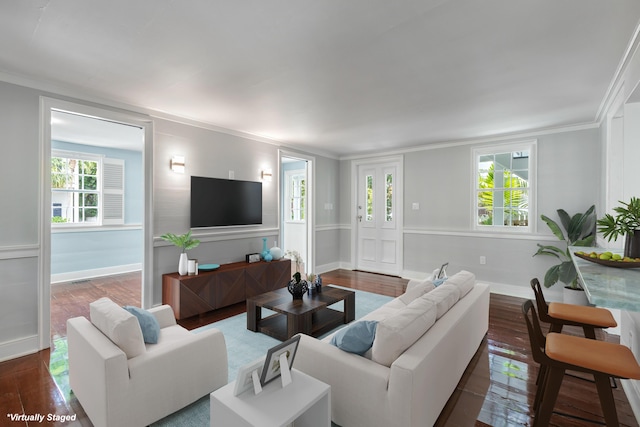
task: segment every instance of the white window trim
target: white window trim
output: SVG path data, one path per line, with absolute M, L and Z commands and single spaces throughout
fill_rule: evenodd
M 473 187 L 471 193 L 471 229 L 477 231 L 488 233 L 508 233 L 527 234 L 536 233 L 537 213 L 537 139 L 528 140 L 479 146 L 472 148 L 471 165 L 473 177 Z M 520 227 L 492 225 L 494 226 L 483 226 L 478 224 L 477 211 L 477 191 L 479 184 L 478 158 L 482 155 L 508 151 L 508 152 L 529 151 L 529 200 L 528 225 Z

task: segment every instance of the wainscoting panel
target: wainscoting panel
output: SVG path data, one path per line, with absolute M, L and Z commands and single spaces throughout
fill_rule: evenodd
M 0 360 L 4 360 L 38 350 L 38 260 L 37 256 L 27 256 L 21 251 L 15 254 L 16 258 L 8 259 L 8 251 L 3 251 L 4 255 L 0 262 L 0 293 L 2 297 L 0 301 L 0 312 L 4 319 L 10 319 L 10 321 L 0 322 Z

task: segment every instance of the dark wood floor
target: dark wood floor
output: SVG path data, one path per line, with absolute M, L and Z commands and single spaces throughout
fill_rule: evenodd
M 490 324 L 488 334 L 437 422 L 436 426 L 526 426 L 532 424 L 531 405 L 535 391 L 535 380 L 538 368 L 531 358 L 526 329 L 520 309 L 523 299 L 492 294 L 490 305 Z M 55 381 L 50 371 L 53 367 L 48 349 L 35 354 L 0 363 L 0 426 L 33 426 L 37 425 L 92 426 L 73 394 L 65 394 Z M 65 319 L 78 315 L 88 316 L 88 303 L 102 296 L 108 296 L 123 305 L 140 305 L 140 275 L 132 274 L 73 284 L 61 284 L 52 286 L 52 337 L 66 336 Z M 603 422 L 595 386 L 587 381 L 565 377 L 556 408 L 557 412 Z M 401 295 L 406 285 L 406 280 L 360 272 L 338 270 L 323 275 L 324 282 L 392 296 Z M 69 423 L 11 422 L 4 414 L 77 414 L 77 421 Z M 191 329 L 244 311 L 244 303 L 181 322 L 186 327 Z M 638 426 L 622 388 L 618 387 L 614 392 L 621 426 Z M 559 415 L 553 415 L 551 426 L 590 426 L 595 424 Z M 617 338 L 601 332 L 597 338 L 616 342 Z M 568 333 L 580 333 L 569 328 Z

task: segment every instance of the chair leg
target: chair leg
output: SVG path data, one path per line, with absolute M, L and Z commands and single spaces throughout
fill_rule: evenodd
M 618 426 L 619 424 L 614 400 L 611 388 L 610 377 L 604 374 L 594 374 L 595 381 L 603 412 L 605 420 L 607 426 Z
M 542 401 L 539 407 L 536 411 L 533 427 L 545 427 L 549 425 L 550 420 L 564 375 L 566 369 L 557 367 L 549 366 L 546 378 Z
M 564 325 L 560 322 L 552 322 L 554 323 L 550 323 L 549 332 L 561 333 Z
M 585 325 L 583 325 L 583 331 L 586 338 L 593 339 L 595 340 L 596 339 L 594 327 Z
M 534 412 L 538 412 L 537 411 L 543 398 L 544 392 L 548 377 L 548 369 L 547 365 L 541 364 L 538 376 L 540 382 L 537 384 L 537 388 L 533 405 Z
M 546 371 L 546 365 L 541 364 L 540 366 L 536 380 L 536 385 L 537 387 L 540 383 L 540 382 L 544 376 Z

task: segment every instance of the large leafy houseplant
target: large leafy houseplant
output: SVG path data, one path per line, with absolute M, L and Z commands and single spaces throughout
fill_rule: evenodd
M 593 246 L 596 234 L 596 226 L 595 204 L 583 213 L 578 213 L 572 216 L 562 209 L 558 209 L 557 213 L 560 218 L 562 229 L 556 222 L 545 215 L 541 215 L 541 219 L 545 222 L 555 236 L 560 240 L 566 243 L 566 248 L 561 248 L 554 246 L 537 244 L 539 248 L 533 256 L 542 255 L 551 256 L 560 260 L 560 263 L 551 267 L 546 273 L 544 279 L 544 286 L 549 287 L 560 281 L 573 288 L 579 288 L 577 277 L 577 273 L 570 256 L 569 246 Z

